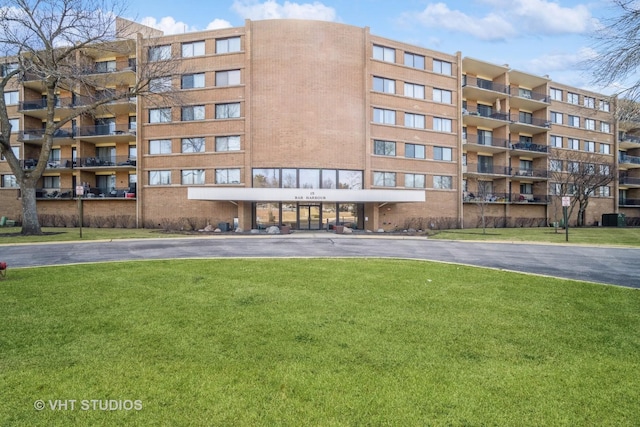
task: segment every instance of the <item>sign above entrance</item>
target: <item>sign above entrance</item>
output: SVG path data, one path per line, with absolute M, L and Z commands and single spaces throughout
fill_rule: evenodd
M 270 201 L 293 202 L 336 202 L 351 203 L 374 202 L 424 202 L 426 199 L 424 190 L 356 190 L 334 189 L 308 189 L 286 188 L 232 188 L 188 187 L 188 199 L 195 200 L 242 201 L 251 201 L 255 202 Z

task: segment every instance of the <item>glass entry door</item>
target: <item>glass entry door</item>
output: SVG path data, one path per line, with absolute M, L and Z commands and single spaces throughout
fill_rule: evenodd
M 298 207 L 298 229 L 303 230 L 320 230 L 322 225 L 320 204 L 299 204 Z

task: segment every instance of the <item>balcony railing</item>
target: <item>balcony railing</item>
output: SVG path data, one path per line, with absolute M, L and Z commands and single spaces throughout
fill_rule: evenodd
M 79 167 L 92 167 L 90 168 L 99 167 L 111 167 L 115 166 L 132 167 L 136 167 L 136 159 L 124 156 L 108 156 L 106 157 L 93 156 L 89 157 L 78 158 L 77 160 Z
M 475 87 L 491 91 L 503 93 L 508 93 L 508 88 L 506 85 L 483 79 L 471 76 L 467 76 L 463 76 L 463 81 L 462 86 Z
M 493 112 L 492 110 L 478 109 L 473 109 L 463 108 L 463 115 L 473 116 L 477 116 L 481 117 L 494 119 L 506 121 L 509 121 L 509 117 L 508 114 L 501 113 L 497 112 Z
M 621 163 L 636 164 L 640 164 L 640 157 L 631 156 L 627 155 L 620 155 L 619 158 L 619 162 Z
M 467 164 L 466 167 L 466 172 L 469 173 L 485 174 L 492 175 L 501 175 L 508 176 L 511 174 L 510 170 L 511 168 L 503 166 L 490 166 L 478 164 Z
M 72 199 L 76 197 L 74 189 L 66 188 L 40 188 L 36 190 L 36 199 Z
M 47 108 L 47 99 L 39 99 L 41 100 L 26 101 L 20 102 L 20 110 L 24 111 L 28 111 L 39 110 Z M 55 98 L 55 108 L 71 108 L 75 106 L 74 99 L 69 97 L 63 98 Z
M 135 190 L 128 187 L 126 188 L 106 188 L 90 187 L 85 190 L 83 198 L 119 198 L 134 199 L 136 198 L 136 194 Z M 41 200 L 62 199 L 72 199 L 77 197 L 76 190 L 71 188 L 40 188 L 36 190 L 36 198 Z
M 529 117 L 523 117 L 516 113 L 515 114 L 511 114 L 510 119 L 511 122 L 525 124 L 540 127 L 549 128 L 551 123 L 548 120 L 544 119 Z
M 532 92 L 534 91 L 526 92 L 521 92 L 519 87 L 515 86 L 511 86 L 509 93 L 513 96 L 543 102 L 548 102 L 548 97 L 545 93 L 539 92 Z
M 493 137 L 489 138 L 473 134 L 468 134 L 466 137 L 466 142 L 468 143 L 481 145 L 498 147 L 507 148 L 509 147 L 509 141 L 506 139 L 497 138 Z
M 536 152 L 549 153 L 549 146 L 545 145 L 526 142 L 516 142 L 511 144 L 511 148 L 515 150 L 523 150 L 527 151 Z
M 466 203 L 509 203 L 524 204 L 531 203 L 548 204 L 550 201 L 550 196 L 546 195 L 513 193 L 493 193 L 482 196 L 475 195 L 473 192 L 468 192 L 463 197 L 463 201 Z
M 640 199 L 633 199 L 625 198 L 621 198 L 619 201 L 619 206 L 636 206 L 640 207 Z
M 131 135 L 136 135 L 136 128 L 130 128 L 129 125 L 125 125 L 103 124 L 105 125 L 100 125 L 79 127 L 75 130 L 78 137 L 99 136 Z
M 94 64 L 93 66 L 89 66 L 80 71 L 83 74 L 102 74 L 129 71 L 136 72 L 136 67 L 135 63 L 131 62 L 123 67 L 106 67 L 102 65 Z
M 42 139 L 44 135 L 45 131 L 44 129 L 27 129 L 19 132 L 18 139 L 23 141 L 36 140 Z M 55 138 L 73 138 L 75 135 L 73 131 L 69 129 L 58 129 L 53 136 Z
M 546 204 L 550 203 L 551 197 L 547 195 L 533 194 L 515 193 L 510 195 L 510 203 L 531 203 Z
M 545 169 L 539 169 L 517 168 L 513 168 L 512 172 L 512 176 L 517 177 L 523 177 L 544 178 L 548 178 L 548 171 Z
M 620 184 L 627 185 L 640 185 L 640 178 L 630 177 L 620 177 L 619 182 Z
M 638 144 L 640 144 L 640 137 L 636 136 L 627 135 L 625 132 L 619 132 L 619 139 L 622 143 L 622 141 L 627 142 L 632 142 Z

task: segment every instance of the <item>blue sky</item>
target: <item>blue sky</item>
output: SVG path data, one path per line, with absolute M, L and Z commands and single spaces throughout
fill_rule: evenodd
M 181 2 L 173 0 L 134 0 L 129 3 L 126 17 L 160 29 L 169 34 L 244 25 L 245 17 L 252 20 L 286 18 L 314 19 L 332 21 L 362 27 L 368 26 L 373 34 L 449 53 L 461 51 L 462 55 L 500 64 L 507 64 L 512 68 L 540 75 L 549 75 L 553 80 L 606 93 L 612 90 L 592 85 L 589 74 L 579 70 L 578 64 L 594 55 L 593 42 L 588 36 L 612 10 L 609 0 L 445 0 L 439 1 L 417 0 L 218 0 Z

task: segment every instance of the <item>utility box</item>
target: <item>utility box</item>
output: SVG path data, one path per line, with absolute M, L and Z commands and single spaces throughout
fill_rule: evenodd
M 221 222 L 219 223 L 218 224 L 218 228 L 219 228 L 221 232 L 228 232 L 230 229 L 230 224 L 226 222 Z
M 602 214 L 602 220 L 601 224 L 605 227 L 626 227 L 626 219 L 624 214 L 614 213 L 609 214 Z

